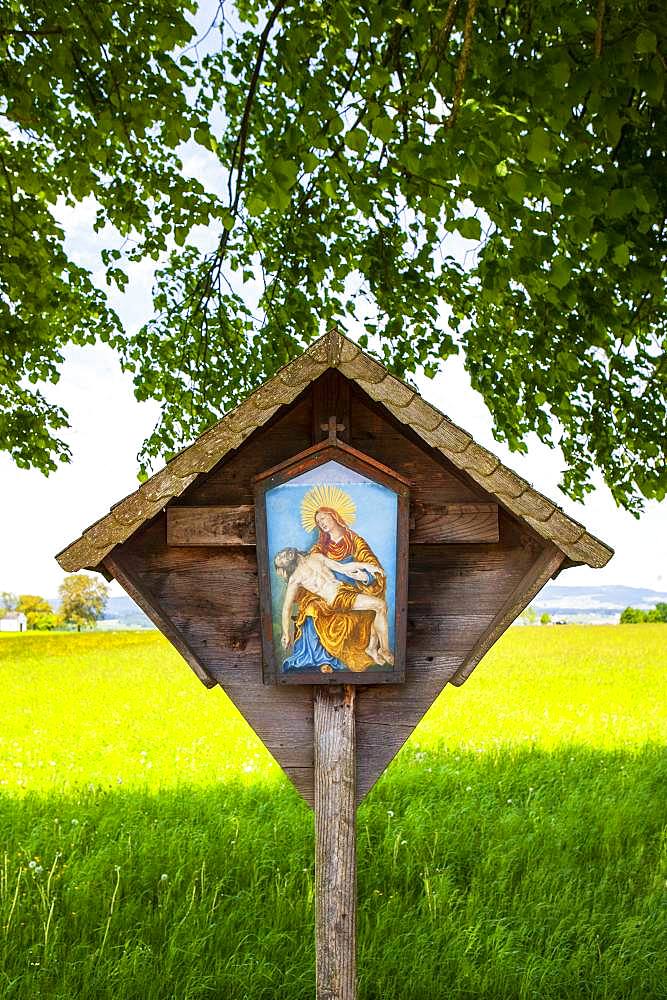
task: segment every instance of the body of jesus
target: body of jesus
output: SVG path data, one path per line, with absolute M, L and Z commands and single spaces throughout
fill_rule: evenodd
M 368 583 L 370 577 L 383 574 L 382 568 L 369 563 L 351 562 L 343 563 L 332 560 L 320 553 L 303 553 L 294 548 L 286 548 L 277 553 L 274 562 L 278 575 L 287 581 L 287 589 L 284 597 L 282 611 L 282 647 L 287 650 L 291 642 L 291 610 L 300 587 L 320 597 L 333 608 L 342 585 L 333 573 L 342 574 L 357 582 Z M 374 619 L 370 641 L 366 652 L 377 664 L 393 663 L 393 655 L 389 647 L 387 611 L 386 601 L 382 598 L 360 592 L 354 599 L 351 610 L 374 612 Z

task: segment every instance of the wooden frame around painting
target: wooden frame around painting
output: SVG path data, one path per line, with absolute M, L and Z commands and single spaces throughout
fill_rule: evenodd
M 405 675 L 409 509 L 409 483 L 404 477 L 336 439 L 316 445 L 255 478 L 255 502 L 264 683 L 286 684 L 371 684 L 403 682 Z

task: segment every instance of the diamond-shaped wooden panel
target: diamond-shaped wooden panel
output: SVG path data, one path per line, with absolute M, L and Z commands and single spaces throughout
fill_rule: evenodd
M 204 551 L 166 546 L 164 524 L 159 520 L 114 555 L 116 574 L 135 594 L 175 645 L 225 691 L 309 803 L 313 800 L 312 689 L 262 684 L 256 561 L 253 547 Z M 507 523 L 504 527 L 505 543 L 464 552 L 465 546 L 438 546 L 437 558 L 431 547 L 415 547 L 410 565 L 406 683 L 359 689 L 357 698 L 358 797 L 369 790 L 447 682 L 479 651 L 483 652 L 555 570 L 563 555 L 555 550 L 536 551 Z
M 140 603 L 205 683 L 221 685 L 305 798 L 313 803 L 313 697 L 312 688 L 262 684 L 257 563 L 254 545 L 186 546 L 168 545 L 164 510 L 112 551 L 105 566 Z M 358 795 L 365 795 L 445 685 L 461 683 L 492 643 L 559 566 L 564 554 L 501 508 L 497 542 L 468 544 L 426 544 L 410 545 L 405 683 L 358 689 L 356 706 L 357 732 Z M 354 389 L 348 401 L 346 434 L 350 445 L 409 479 L 411 503 L 425 506 L 489 501 L 489 494 L 396 422 L 382 407 Z M 247 439 L 239 449 L 206 474 L 199 476 L 173 504 L 194 507 L 254 504 L 253 478 L 309 447 L 320 422 L 315 386 Z

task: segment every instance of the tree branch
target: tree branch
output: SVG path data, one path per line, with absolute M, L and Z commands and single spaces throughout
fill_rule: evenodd
M 594 44 L 594 52 L 596 60 L 600 58 L 603 50 L 603 31 L 606 6 L 606 0 L 598 0 L 596 15 L 596 28 Z
M 230 207 L 232 214 L 236 214 L 240 197 L 249 122 L 260 71 L 271 31 L 279 15 L 286 5 L 287 0 L 278 0 L 271 12 L 261 36 L 251 78 L 238 137 L 232 152 L 230 167 L 229 192 L 231 202 L 231 176 L 234 170 L 238 152 L 238 163 L 235 196 Z
M 51 28 L 33 29 L 22 29 L 0 28 L 0 37 L 13 36 L 23 38 L 34 38 L 53 35 L 62 35 L 66 33 L 63 28 L 59 26 L 55 26 Z
M 452 128 L 457 118 L 463 90 L 463 85 L 469 62 L 474 28 L 474 21 L 478 0 L 468 0 L 464 30 L 464 38 L 462 52 L 457 67 L 453 100 L 452 110 L 446 124 L 446 128 Z

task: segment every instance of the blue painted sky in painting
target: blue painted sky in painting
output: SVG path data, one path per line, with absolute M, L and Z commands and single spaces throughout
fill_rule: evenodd
M 355 483 L 362 484 L 371 482 L 367 478 L 353 470 L 344 466 L 337 462 L 332 460 L 297 476 L 286 485 L 305 484 L 316 484 L 327 483 L 331 485 L 339 485 Z

